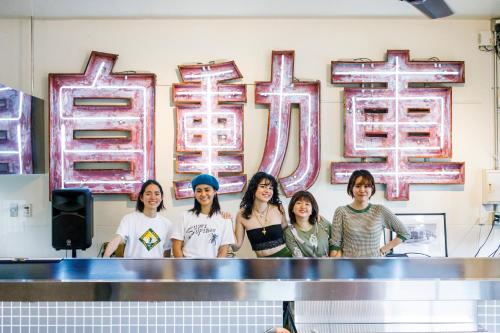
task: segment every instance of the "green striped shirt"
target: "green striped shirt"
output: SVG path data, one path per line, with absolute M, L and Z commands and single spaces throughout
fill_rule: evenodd
M 342 250 L 343 256 L 348 257 L 380 257 L 380 241 L 384 227 L 396 233 L 398 238 L 405 240 L 409 238 L 409 232 L 397 217 L 388 209 L 382 205 L 370 204 L 364 210 L 357 210 L 349 206 L 342 206 L 337 208 L 333 217 L 332 234 L 333 247 L 338 250 Z

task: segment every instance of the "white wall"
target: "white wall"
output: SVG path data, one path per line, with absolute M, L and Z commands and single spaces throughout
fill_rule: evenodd
M 380 186 L 372 201 L 387 204 L 394 212 L 443 212 L 447 214 L 449 251 L 451 256 L 472 256 L 489 227 L 480 228 L 475 223 L 485 218 L 485 210 L 481 203 L 481 170 L 493 167 L 493 55 L 477 51 L 477 32 L 489 29 L 489 20 L 437 20 L 267 19 L 179 19 L 101 20 L 36 20 L 34 27 L 34 95 L 47 99 L 47 74 L 52 73 L 72 73 L 82 71 L 92 50 L 120 54 L 114 71 L 135 70 L 157 73 L 156 128 L 156 178 L 167 188 L 165 215 L 174 221 L 183 210 L 190 208 L 191 201 L 175 201 L 170 193 L 174 176 L 174 116 L 170 93 L 171 85 L 179 80 L 176 71 L 178 64 L 224 59 L 235 60 L 244 77 L 242 82 L 248 85 L 248 102 L 245 106 L 245 171 L 250 176 L 257 170 L 264 147 L 267 127 L 267 110 L 254 105 L 254 81 L 270 80 L 271 50 L 295 50 L 295 76 L 300 79 L 321 80 L 322 161 L 320 176 L 311 189 L 318 199 L 322 215 L 331 218 L 336 207 L 350 202 L 343 185 L 330 185 L 330 162 L 342 160 L 342 88 L 331 86 L 329 77 L 330 61 L 365 57 L 374 60 L 383 60 L 387 49 L 409 49 L 412 59 L 426 59 L 434 56 L 444 60 L 465 60 L 466 84 L 453 86 L 453 161 L 466 161 L 466 180 L 464 186 L 411 185 L 409 202 L 386 202 L 383 196 L 384 188 Z M 0 176 L 0 256 L 65 256 L 50 248 L 50 204 L 48 200 L 48 175 L 34 176 Z M 30 63 L 29 20 L 0 20 L 0 44 L 11 46 L 0 51 L 0 82 L 30 91 Z M 95 229 L 94 246 L 80 256 L 93 256 L 102 242 L 112 236 L 122 216 L 135 206 L 123 196 L 97 196 L 95 202 Z M 12 221 L 8 216 L 8 200 L 25 200 L 33 204 L 34 217 Z M 297 118 L 295 114 L 289 149 L 281 175 L 286 175 L 293 171 L 297 162 Z M 241 195 L 222 196 L 222 209 L 236 213 Z M 487 255 L 495 249 L 500 239 L 500 228 L 496 228 L 491 240 L 481 253 Z M 251 255 L 248 244 L 241 255 Z
M 6 84 L 15 89 L 22 89 L 24 92 L 31 93 L 31 68 L 30 61 L 31 57 L 30 48 L 30 31 L 29 20 L 0 20 L 0 49 L 2 50 L 0 53 L 0 83 Z

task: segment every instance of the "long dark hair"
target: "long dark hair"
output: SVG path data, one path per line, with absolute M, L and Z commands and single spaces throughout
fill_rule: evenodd
M 305 200 L 311 203 L 312 211 L 311 215 L 309 217 L 309 224 L 314 225 L 318 220 L 318 214 L 319 210 L 317 202 L 314 197 L 310 192 L 306 191 L 299 191 L 293 195 L 288 207 L 288 213 L 290 218 L 290 222 L 295 225 L 296 219 L 295 215 L 293 211 L 295 204 L 299 201 Z
M 136 210 L 140 212 L 143 212 L 144 208 L 144 204 L 141 200 L 148 185 L 156 185 L 159 189 L 161 194 L 162 200 L 157 208 L 157 213 L 161 210 L 165 209 L 163 202 L 163 199 L 164 195 L 163 190 L 161 186 L 156 180 L 150 179 L 143 183 L 139 193 L 138 199 L 136 203 Z
M 354 198 L 353 189 L 355 185 L 356 179 L 360 176 L 366 184 L 372 188 L 372 192 L 370 196 L 370 198 L 374 195 L 376 190 L 375 187 L 375 181 L 373 175 L 367 170 L 361 169 L 353 172 L 350 177 L 347 188 L 347 193 L 353 198 Z
M 221 211 L 217 193 L 215 193 L 213 199 L 210 211 L 208 215 L 210 217 L 211 217 L 215 214 L 219 214 Z M 194 204 L 193 208 L 189 210 L 189 212 L 193 212 L 198 217 L 201 212 L 201 205 L 195 198 L 194 200 Z
M 273 193 L 272 197 L 269 202 L 271 204 L 277 206 L 281 213 L 284 213 L 281 200 L 279 199 L 278 186 L 276 179 L 271 175 L 264 172 L 257 172 L 251 179 L 249 183 L 246 191 L 239 206 L 244 210 L 242 214 L 245 219 L 249 219 L 251 216 L 253 206 L 255 199 L 255 193 L 259 184 L 263 179 L 268 180 L 271 185 L 273 189 Z

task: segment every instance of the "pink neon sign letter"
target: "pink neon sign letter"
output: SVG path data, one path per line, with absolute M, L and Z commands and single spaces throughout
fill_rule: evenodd
M 112 70 L 118 56 L 113 54 L 92 52 L 84 74 L 49 74 L 50 111 L 50 189 L 87 186 L 94 193 L 104 193 L 109 194 L 124 193 L 135 199 L 143 181 L 149 178 L 154 178 L 154 108 L 155 74 L 114 74 Z
M 300 108 L 300 145 L 299 162 L 295 171 L 290 175 L 279 180 L 287 198 L 291 196 L 297 191 L 307 189 L 312 186 L 318 175 L 320 167 L 320 129 L 319 125 L 320 113 L 320 81 L 308 82 L 298 81 L 293 78 L 294 51 L 272 51 L 272 77 L 271 82 L 256 82 L 255 97 L 256 104 L 264 104 L 269 105 L 270 112 L 267 139 L 263 157 L 259 170 L 278 177 L 283 161 L 288 143 L 289 130 L 292 104 L 298 104 Z
M 0 84 L 0 174 L 29 174 L 33 173 L 31 134 L 31 96 L 24 93 Z
M 451 87 L 428 87 L 435 83 L 455 83 L 464 82 L 464 62 L 424 61 L 410 61 L 408 50 L 388 50 L 386 62 L 332 62 L 332 84 L 361 84 L 361 88 L 344 88 L 345 106 L 345 130 L 344 157 L 380 158 L 384 161 L 370 162 L 332 162 L 332 183 L 346 183 L 353 170 L 365 168 L 371 171 L 378 182 L 387 184 L 386 197 L 389 200 L 409 200 L 409 184 L 464 184 L 464 163 L 444 162 L 411 161 L 410 158 L 450 158 L 452 154 L 451 133 Z M 410 87 L 411 83 L 419 83 L 420 87 Z
M 246 102 L 246 86 L 242 84 L 221 84 L 221 82 L 243 78 L 234 62 L 231 61 L 217 64 L 193 65 L 178 66 L 183 83 L 173 84 L 173 98 L 176 105 L 177 131 L 176 150 L 180 153 L 177 157 L 176 172 L 181 173 L 209 173 L 219 178 L 220 185 L 219 194 L 241 192 L 246 183 L 246 177 L 243 173 L 243 107 L 240 103 Z M 193 197 L 190 181 L 174 181 L 175 195 L 177 199 Z

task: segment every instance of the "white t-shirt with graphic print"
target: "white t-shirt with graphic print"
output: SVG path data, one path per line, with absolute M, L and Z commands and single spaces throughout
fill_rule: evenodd
M 158 214 L 152 219 L 141 212 L 135 211 L 124 216 L 120 223 L 116 233 L 124 239 L 126 243 L 124 257 L 127 258 L 164 258 L 164 251 L 171 248 L 171 236 L 173 228 L 172 222 L 165 217 Z
M 193 258 L 216 258 L 220 246 L 225 245 L 234 244 L 234 234 L 231 220 L 222 218 L 221 214 L 216 214 L 211 217 L 201 213 L 197 216 L 192 212 L 187 212 L 183 213 L 181 222 L 175 224 L 174 230 L 172 236 L 173 239 L 179 240 L 183 241 L 183 253 L 184 257 Z

